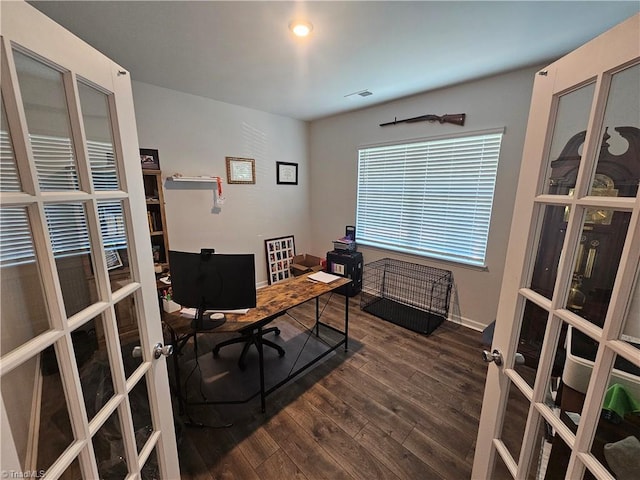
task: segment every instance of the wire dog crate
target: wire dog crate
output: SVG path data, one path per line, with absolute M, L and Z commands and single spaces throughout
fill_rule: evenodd
M 378 317 L 419 333 L 430 334 L 448 317 L 453 278 L 450 271 L 389 258 L 384 258 L 364 266 L 361 300 L 361 309 Z

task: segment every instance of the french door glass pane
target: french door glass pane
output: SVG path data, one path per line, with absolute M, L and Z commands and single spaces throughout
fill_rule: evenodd
M 110 399 L 114 393 L 114 387 L 108 353 L 105 343 L 99 340 L 98 331 L 104 328 L 104 315 L 99 315 L 72 333 L 74 340 L 74 351 L 87 413 L 88 421 L 91 421 L 94 417 Z
M 522 445 L 527 417 L 530 405 L 528 400 L 516 386 L 511 383 L 509 386 L 509 392 L 502 430 L 501 438 L 513 458 L 517 462 L 520 455 L 520 450 Z
M 122 201 L 97 201 L 98 213 L 106 263 L 110 278 L 112 293 L 132 282 L 132 278 L 129 266 L 128 239 L 124 214 L 124 207 Z
M 141 480 L 156 480 L 160 479 L 160 474 L 158 460 L 157 447 L 153 449 L 153 450 L 146 462 L 141 471 Z
M 566 357 L 562 374 L 563 384 L 560 399 L 561 417 L 569 427 L 575 433 L 577 429 L 584 404 L 584 396 L 590 383 L 595 358 L 599 343 L 575 328 L 565 325 L 566 335 Z
M 566 217 L 568 217 L 569 207 L 547 205 L 542 207 L 543 211 L 541 217 L 538 248 L 537 252 L 530 284 L 531 289 L 551 300 L 555 286 L 557 272 L 557 268 L 566 233 Z
M 28 215 L 26 207 L 1 207 L 0 212 L 0 297 L 0 312 L 2 319 L 0 323 L 0 355 L 4 355 L 50 328 L 48 308 L 45 299 L 42 276 L 36 260 Z
M 548 461 L 546 466 L 544 479 L 547 480 L 564 479 L 568 465 L 571 453 L 571 449 L 557 432 L 553 437 L 551 444 Z M 566 413 L 560 416 L 565 422 L 569 421 L 566 416 Z
M 125 478 L 128 473 L 121 427 L 117 409 L 105 422 L 96 433 L 93 438 L 93 445 L 99 473 L 101 479 L 121 478 Z
M 631 197 L 635 197 L 638 187 L 638 176 L 640 172 L 640 165 L 639 152 L 632 149 L 632 144 L 637 146 L 640 141 L 640 63 L 615 74 L 612 78 L 604 119 L 603 128 L 601 133 L 602 143 L 595 177 L 588 195 Z M 611 162 L 613 156 L 618 157 L 616 161 L 628 169 L 621 178 L 617 178 L 614 186 Z
M 26 361 L 10 372 L 2 375 L 1 382 L 1 390 L 14 443 L 17 449 L 23 471 L 46 471 L 74 440 L 63 387 L 58 369 L 58 362 L 54 347 L 50 348 Z
M 119 183 L 116 167 L 114 145 L 110 119 L 108 97 L 103 93 L 82 83 L 78 83 L 78 87 L 90 165 L 93 184 L 95 190 L 119 190 Z
M 589 209 L 587 209 L 579 245 L 576 254 L 573 279 L 566 303 L 566 308 L 599 326 L 603 326 L 622 252 L 631 217 L 631 212 L 607 210 L 606 213 L 610 218 L 609 224 L 599 223 L 589 216 Z
M 539 419 L 535 439 L 535 444 L 533 448 L 533 458 L 527 474 L 525 478 L 528 480 L 543 480 L 545 477 L 545 473 L 547 465 L 549 452 L 551 448 L 551 443 L 552 439 L 550 435 L 550 429 L 547 424 L 541 416 L 538 416 Z
M 71 134 L 69 115 L 62 75 L 60 72 L 18 51 L 14 51 L 15 63 L 29 134 L 40 190 L 45 191 L 78 190 L 79 184 L 76 161 Z
M 531 301 L 526 300 L 524 309 L 522 326 L 517 350 L 524 358 L 524 362 L 516 361 L 513 368 L 533 390 L 538 370 L 538 363 L 543 350 L 550 350 L 555 351 L 551 374 L 551 381 L 548 388 L 549 395 L 556 395 L 557 380 L 561 377 L 564 363 L 564 343 L 566 328 L 561 330 L 559 339 L 556 344 L 543 344 L 544 338 L 548 324 L 549 312 Z
M 0 191 L 5 192 L 17 192 L 22 190 L 13 147 L 12 140 L 9 129 L 4 102 L 4 98 L 2 98 L 1 107 L 0 130 Z
M 640 265 L 638 265 L 638 269 L 636 273 L 635 286 L 632 292 L 631 297 L 626 316 L 624 321 L 621 339 L 633 344 L 640 349 Z M 640 358 L 640 352 L 637 357 Z
M 82 475 L 81 473 L 79 460 L 76 458 L 63 473 L 60 478 L 62 480 L 82 480 Z
M 595 84 L 591 83 L 560 97 L 558 101 L 558 107 L 547 167 L 546 179 L 548 180 L 544 187 L 544 193 L 562 195 L 571 194 L 570 190 L 575 186 L 575 181 L 582 154 L 582 145 L 584 141 L 591 107 L 595 90 Z
M 525 363 L 520 365 L 516 364 L 514 368 L 522 377 L 526 381 L 529 386 L 533 388 L 539 359 L 542 351 L 543 341 L 548 321 L 548 312 L 531 301 L 526 300 L 524 310 L 522 323 L 517 351 L 524 356 Z
M 67 316 L 70 317 L 81 310 L 98 301 L 95 275 L 93 271 L 92 253 L 89 238 L 85 207 L 84 203 L 46 204 L 44 209 L 52 245 L 55 255 L 56 265 L 62 291 Z
M 637 468 L 640 460 L 636 454 L 634 459 L 629 457 L 627 452 L 639 448 L 637 444 L 640 430 L 640 420 L 631 403 L 628 399 L 640 399 L 640 368 L 618 356 L 615 361 L 611 379 L 603 401 L 602 415 L 598 422 L 594 440 L 590 452 L 607 468 L 614 478 L 624 478 L 624 471 L 630 467 L 629 462 Z
M 492 480 L 513 480 L 514 477 L 512 476 L 505 463 L 501 456 L 497 452 L 496 454 L 495 464 L 493 473 Z
M 154 430 L 148 396 L 148 392 L 146 382 L 146 378 L 143 378 L 135 385 L 129 394 L 129 398 L 132 412 L 132 416 L 136 441 L 138 452 L 140 452 L 145 445 Z
M 132 355 L 133 349 L 141 344 L 138 322 L 138 318 L 134 294 L 131 295 L 116 303 L 115 308 L 117 327 L 121 345 L 122 358 L 125 370 L 125 374 L 127 378 L 142 364 L 143 359 L 139 356 L 135 357 Z

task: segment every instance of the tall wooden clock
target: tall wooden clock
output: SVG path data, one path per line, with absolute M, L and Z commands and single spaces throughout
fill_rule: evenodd
M 594 208 L 587 211 L 576 259 L 572 283 L 567 302 L 567 309 L 571 310 L 598 326 L 603 326 L 618 262 L 609 259 L 620 258 L 630 218 L 628 213 Z M 610 152 L 609 135 L 605 129 L 590 195 L 620 196 L 631 197 L 636 196 L 640 179 L 640 128 L 626 126 L 613 128 L 627 142 L 628 147 L 624 153 L 617 155 Z M 559 258 L 567 225 L 568 211 L 560 208 L 551 208 L 545 212 L 537 255 L 531 282 L 531 289 L 551 299 L 557 273 L 557 266 L 555 260 Z M 586 131 L 574 135 L 568 142 L 557 159 L 551 162 L 549 195 L 572 195 L 581 159 L 580 148 L 585 139 Z M 536 367 L 546 325 L 546 312 L 528 304 L 524 313 L 519 349 L 528 365 Z M 557 358 L 556 370 L 562 369 L 563 358 Z

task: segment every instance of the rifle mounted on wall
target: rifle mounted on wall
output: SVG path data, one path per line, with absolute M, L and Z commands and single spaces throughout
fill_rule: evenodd
M 466 114 L 462 113 L 463 114 L 446 114 L 441 116 L 429 114 L 411 118 L 399 120 L 395 119 L 391 122 L 380 124 L 381 127 L 391 125 L 395 125 L 401 123 L 413 123 L 425 121 L 431 122 L 448 123 L 463 126 L 466 118 Z

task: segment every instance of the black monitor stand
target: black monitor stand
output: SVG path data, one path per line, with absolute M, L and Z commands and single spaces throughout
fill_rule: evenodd
M 196 315 L 192 322 L 192 328 L 197 331 L 205 331 L 212 330 L 220 326 L 226 322 L 226 318 L 218 319 L 211 319 L 210 316 L 205 316 L 205 308 L 201 307 L 197 309 Z

